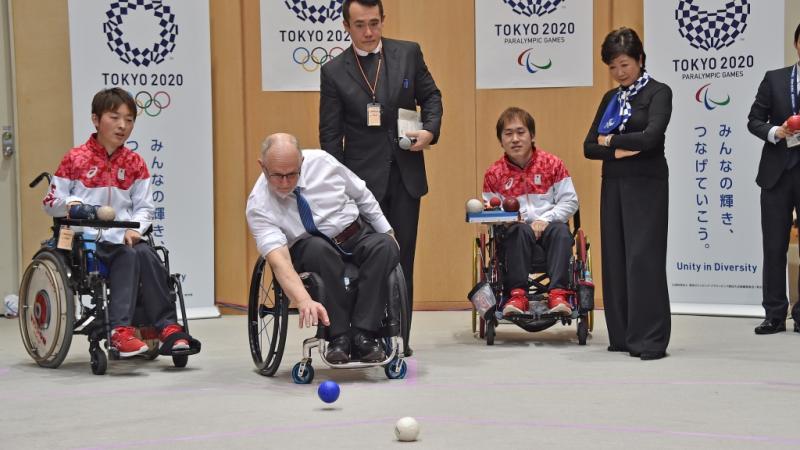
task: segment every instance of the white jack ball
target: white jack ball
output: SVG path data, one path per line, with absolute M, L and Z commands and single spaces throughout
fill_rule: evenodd
M 398 440 L 401 441 L 408 442 L 417 440 L 420 429 L 418 422 L 412 417 L 403 417 L 396 422 L 395 430 L 395 434 Z
M 466 203 L 466 208 L 467 212 L 472 213 L 478 213 L 482 212 L 484 208 L 483 204 L 484 203 L 479 200 L 474 198 L 473 199 L 469 199 Z
M 98 219 L 104 221 L 113 221 L 116 216 L 115 209 L 110 206 L 102 206 L 97 209 L 96 215 Z

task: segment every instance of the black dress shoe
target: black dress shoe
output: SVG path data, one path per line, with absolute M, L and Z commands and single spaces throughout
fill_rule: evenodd
M 754 329 L 755 333 L 759 335 L 772 334 L 780 332 L 786 331 L 785 320 L 777 320 L 765 319 L 761 324 Z
M 641 352 L 640 357 L 641 360 L 654 360 L 661 359 L 667 356 L 666 352 Z
M 344 364 L 350 362 L 350 339 L 347 333 L 335 337 L 330 343 L 325 354 L 325 359 L 332 364 Z
M 353 357 L 363 362 L 380 362 L 386 359 L 386 354 L 378 338 L 372 333 L 363 331 L 359 331 L 355 335 L 353 339 L 354 348 Z

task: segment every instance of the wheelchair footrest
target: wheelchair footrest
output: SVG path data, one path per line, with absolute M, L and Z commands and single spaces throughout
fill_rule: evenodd
M 200 352 L 201 348 L 201 342 L 184 332 L 176 332 L 167 337 L 167 339 L 160 345 L 159 352 L 160 355 L 171 355 L 175 356 L 184 355 L 192 355 Z M 190 348 L 187 350 L 179 350 L 173 351 L 172 348 L 175 342 L 180 339 L 188 340 Z

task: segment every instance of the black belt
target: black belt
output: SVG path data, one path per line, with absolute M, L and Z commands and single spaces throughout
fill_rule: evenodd
M 358 233 L 362 227 L 360 223 L 359 219 L 357 219 L 348 226 L 338 235 L 333 238 L 334 244 L 341 245 Z

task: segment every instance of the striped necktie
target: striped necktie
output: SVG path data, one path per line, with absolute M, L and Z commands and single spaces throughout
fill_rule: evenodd
M 342 254 L 348 256 L 352 254 L 347 252 L 346 252 L 329 237 L 323 233 L 319 231 L 314 222 L 311 209 L 307 201 L 300 191 L 300 187 L 298 185 L 293 191 L 296 197 L 298 212 L 302 223 L 306 231 L 312 235 L 320 237 L 324 239 L 328 242 Z

